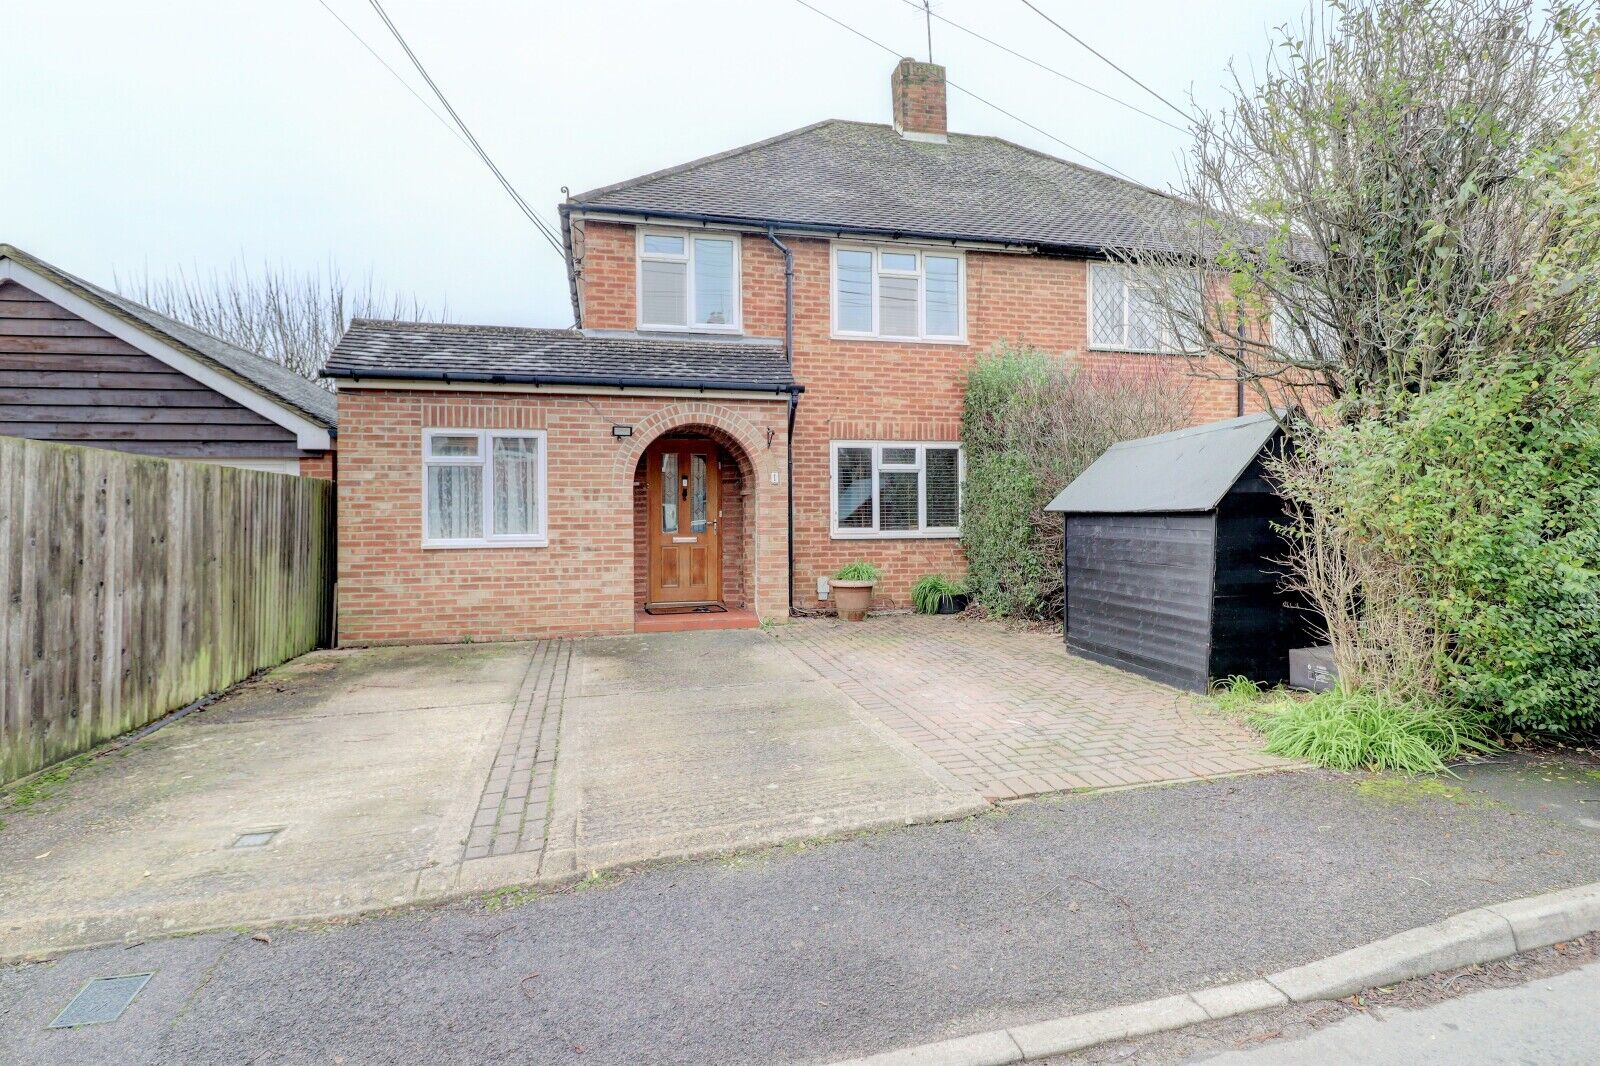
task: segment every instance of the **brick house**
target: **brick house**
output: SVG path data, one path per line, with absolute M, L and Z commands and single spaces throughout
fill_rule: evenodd
M 351 642 L 517 638 L 672 627 L 745 624 L 829 605 L 823 578 L 854 558 L 883 568 L 879 599 L 901 605 L 924 573 L 961 574 L 959 422 L 966 371 L 997 342 L 1035 345 L 1078 364 L 1139 373 L 1188 373 L 1139 309 L 1106 249 L 1136 243 L 1151 215 L 1174 209 L 1165 194 L 995 138 L 946 131 L 944 68 L 903 59 L 891 76 L 894 125 L 828 120 L 754 144 L 572 197 L 561 209 L 576 329 L 542 330 L 357 321 L 327 368 L 339 380 L 341 636 Z M 1194 422 L 1233 416 L 1239 402 L 1230 381 L 1200 377 L 1193 387 Z

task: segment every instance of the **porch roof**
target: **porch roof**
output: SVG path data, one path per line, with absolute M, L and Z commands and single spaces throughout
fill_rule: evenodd
M 722 391 L 799 391 L 780 343 L 759 340 L 691 337 L 667 338 L 634 334 L 601 334 L 569 329 L 544 329 L 356 319 L 336 346 L 323 373 L 328 377 L 350 379 L 396 379 L 702 389 Z

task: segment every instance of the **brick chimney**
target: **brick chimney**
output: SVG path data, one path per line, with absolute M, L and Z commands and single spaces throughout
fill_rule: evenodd
M 891 76 L 894 128 L 909 140 L 946 142 L 947 129 L 945 68 L 937 64 L 920 62 L 908 57 L 901 59 Z

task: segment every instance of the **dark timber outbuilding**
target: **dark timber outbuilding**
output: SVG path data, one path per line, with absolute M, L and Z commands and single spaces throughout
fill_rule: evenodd
M 1046 510 L 1063 514 L 1065 525 L 1065 638 L 1069 651 L 1182 688 L 1204 691 L 1212 679 L 1241 674 L 1268 685 L 1288 680 L 1288 649 L 1308 644 L 1305 614 L 1287 604 L 1277 564 L 1288 548 L 1273 524 L 1284 520 L 1285 506 L 1266 477 L 1265 460 L 1284 444 L 1281 427 L 1270 412 L 1115 444 L 1056 497 Z

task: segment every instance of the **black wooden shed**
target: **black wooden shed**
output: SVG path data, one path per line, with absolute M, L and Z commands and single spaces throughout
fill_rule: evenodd
M 1065 516 L 1065 640 L 1071 652 L 1183 688 L 1204 692 L 1212 679 L 1241 674 L 1268 685 L 1289 679 L 1288 649 L 1308 644 L 1306 615 L 1288 605 L 1277 564 L 1288 548 L 1273 523 L 1284 520 L 1284 504 L 1265 475 L 1265 459 L 1284 445 L 1281 427 L 1271 413 L 1263 413 L 1115 444 L 1046 507 Z

